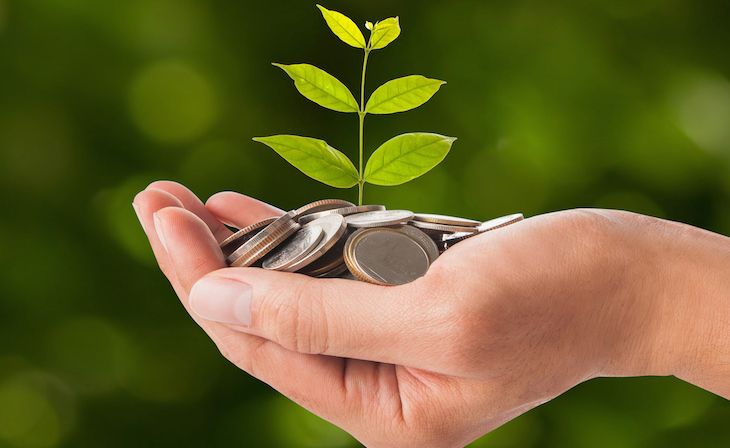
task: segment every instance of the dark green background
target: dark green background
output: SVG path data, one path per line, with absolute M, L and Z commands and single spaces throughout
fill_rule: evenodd
M 230 365 L 186 315 L 157 269 L 130 205 L 134 193 L 159 177 L 180 180 L 204 198 L 218 190 L 235 189 L 288 209 L 322 196 L 355 199 L 357 190 L 334 190 L 308 179 L 251 137 L 276 133 L 295 133 L 323 138 L 354 158 L 356 150 L 357 116 L 324 110 L 302 98 L 272 61 L 314 63 L 338 77 L 357 92 L 362 54 L 333 37 L 312 2 L 294 1 L 126 0 L 0 0 L 0 326 L 0 447 L 241 446 L 354 446 L 354 441 Z M 375 1 L 330 1 L 326 7 L 343 11 L 360 23 L 399 14 L 404 32 L 394 44 L 373 54 L 369 67 L 368 92 L 390 78 L 416 73 L 449 81 L 426 106 L 405 114 L 369 117 L 365 125 L 368 151 L 398 132 L 429 131 L 460 137 L 444 163 L 422 178 L 397 188 L 366 187 L 366 202 L 485 219 L 516 211 L 531 215 L 580 205 L 623 208 L 691 223 L 730 235 L 730 3 L 725 0 Z M 674 379 L 603 379 L 584 384 L 477 442 L 476 447 L 645 447 L 730 445 L 730 404 Z

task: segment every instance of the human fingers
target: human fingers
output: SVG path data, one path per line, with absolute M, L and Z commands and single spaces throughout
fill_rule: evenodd
M 236 192 L 226 191 L 214 194 L 207 200 L 205 206 L 208 211 L 220 221 L 232 226 L 239 228 L 245 227 L 249 225 L 267 218 L 281 215 L 283 211 L 266 203 Z
M 201 200 L 188 188 L 177 182 L 165 180 L 159 180 L 151 183 L 147 188 L 165 191 L 177 198 L 181 202 L 183 207 L 196 215 L 207 225 L 217 241 L 221 241 L 230 235 L 231 231 L 227 228 L 207 210 Z

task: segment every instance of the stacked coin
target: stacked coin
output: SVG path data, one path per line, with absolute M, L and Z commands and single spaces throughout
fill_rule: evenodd
M 522 214 L 509 215 L 484 222 L 468 219 L 435 214 L 415 213 L 405 210 L 388 210 L 382 205 L 355 205 L 344 200 L 326 199 L 308 204 L 277 217 L 271 217 L 240 229 L 219 244 L 229 266 L 237 267 L 254 266 L 277 271 L 296 272 L 316 277 L 333 277 L 348 278 L 383 285 L 395 285 L 407 283 L 423 276 L 440 254 L 457 243 L 472 236 L 503 227 L 524 219 Z

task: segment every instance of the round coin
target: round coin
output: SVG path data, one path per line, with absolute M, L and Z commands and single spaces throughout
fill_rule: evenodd
M 446 233 L 455 233 L 459 232 L 472 233 L 477 233 L 477 227 L 470 227 L 454 225 L 440 224 L 435 223 L 431 222 L 423 222 L 415 220 L 411 220 L 409 224 L 420 229 L 426 229 L 439 232 Z
M 432 214 L 416 213 L 414 216 L 413 221 L 430 223 L 449 226 L 472 227 L 476 227 L 480 225 L 480 221 L 469 219 L 436 214 Z
M 413 212 L 405 210 L 383 210 L 379 211 L 374 211 L 355 214 L 347 216 L 346 219 L 349 226 L 356 228 L 365 228 L 389 226 L 404 224 L 411 220 L 414 216 Z
M 271 217 L 245 227 L 237 231 L 222 241 L 219 245 L 225 256 L 227 257 L 235 250 L 261 230 L 263 228 L 275 221 L 278 217 Z
M 324 236 L 316 246 L 298 262 L 288 267 L 285 271 L 290 272 L 296 272 L 308 266 L 313 263 L 324 255 L 340 241 L 346 233 L 347 228 L 344 217 L 337 214 L 333 214 L 318 219 L 308 224 L 309 225 L 318 226 L 322 228 L 324 232 Z
M 323 274 L 318 276 L 320 278 L 342 278 L 344 274 L 350 274 L 347 265 L 343 262 L 339 266 L 329 272 Z
M 522 214 L 518 213 L 497 218 L 484 222 L 477 227 L 478 233 L 473 233 L 461 232 L 448 235 L 443 237 L 443 250 L 445 250 L 457 243 L 473 236 L 507 226 L 525 219 Z
M 373 228 L 361 229 L 355 232 L 349 237 L 345 246 L 345 261 L 350 272 L 360 280 L 383 285 L 397 285 L 410 282 L 424 275 L 433 261 L 438 257 L 439 253 L 435 243 L 426 235 L 418 229 L 408 226 L 396 228 Z
M 302 206 L 295 210 L 293 218 L 297 221 L 302 217 L 306 215 L 332 209 L 352 207 L 356 205 L 348 201 L 337 199 L 322 199 Z
M 318 277 L 325 275 L 338 269 L 345 263 L 343 255 L 344 247 L 347 238 L 345 234 L 337 241 L 337 243 L 318 259 L 300 270 L 298 272 L 309 276 Z
M 299 224 L 304 224 L 327 215 L 334 214 L 339 214 L 343 216 L 372 211 L 386 210 L 383 205 L 361 205 L 359 206 L 354 206 L 338 208 L 308 214 L 301 216 L 298 220 Z
M 271 270 L 284 270 L 302 259 L 320 242 L 324 235 L 324 231 L 320 226 L 314 225 L 306 225 L 299 230 L 288 239 L 269 253 L 263 261 L 262 267 Z
M 523 220 L 524 218 L 523 214 L 517 213 L 493 219 L 485 222 L 479 225 L 478 229 L 480 233 L 481 233 L 497 229 Z
M 293 213 L 288 212 L 277 219 L 244 243 L 227 257 L 227 260 L 230 265 L 236 267 L 246 267 L 252 265 L 284 241 L 301 227 L 301 226 L 292 219 Z

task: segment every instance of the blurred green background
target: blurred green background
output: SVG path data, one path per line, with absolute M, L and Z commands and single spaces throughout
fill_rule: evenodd
M 312 1 L 241 2 L 217 0 L 0 0 L 0 253 L 0 447 L 357 446 L 353 440 L 230 365 L 186 315 L 157 269 L 130 205 L 134 194 L 156 178 L 176 179 L 204 198 L 221 189 L 237 190 L 288 209 L 322 196 L 355 199 L 357 190 L 332 190 L 305 177 L 251 137 L 276 133 L 295 133 L 323 138 L 354 158 L 357 132 L 356 116 L 327 111 L 301 97 L 271 61 L 312 63 L 329 71 L 357 91 L 362 53 L 339 42 L 326 27 Z M 366 202 L 485 219 L 520 210 L 528 215 L 581 206 L 623 208 L 691 223 L 730 235 L 730 2 L 724 0 L 385 1 L 385 0 L 325 2 L 361 23 L 399 14 L 404 32 L 394 44 L 372 55 L 368 73 L 368 92 L 390 78 L 417 73 L 449 81 L 423 108 L 399 115 L 369 117 L 365 125 L 368 150 L 401 131 L 431 131 L 460 137 L 445 162 L 423 178 L 397 188 L 366 187 Z M 730 446 L 729 403 L 674 379 L 600 379 L 583 385 L 474 443 L 480 447 L 607 447 Z

